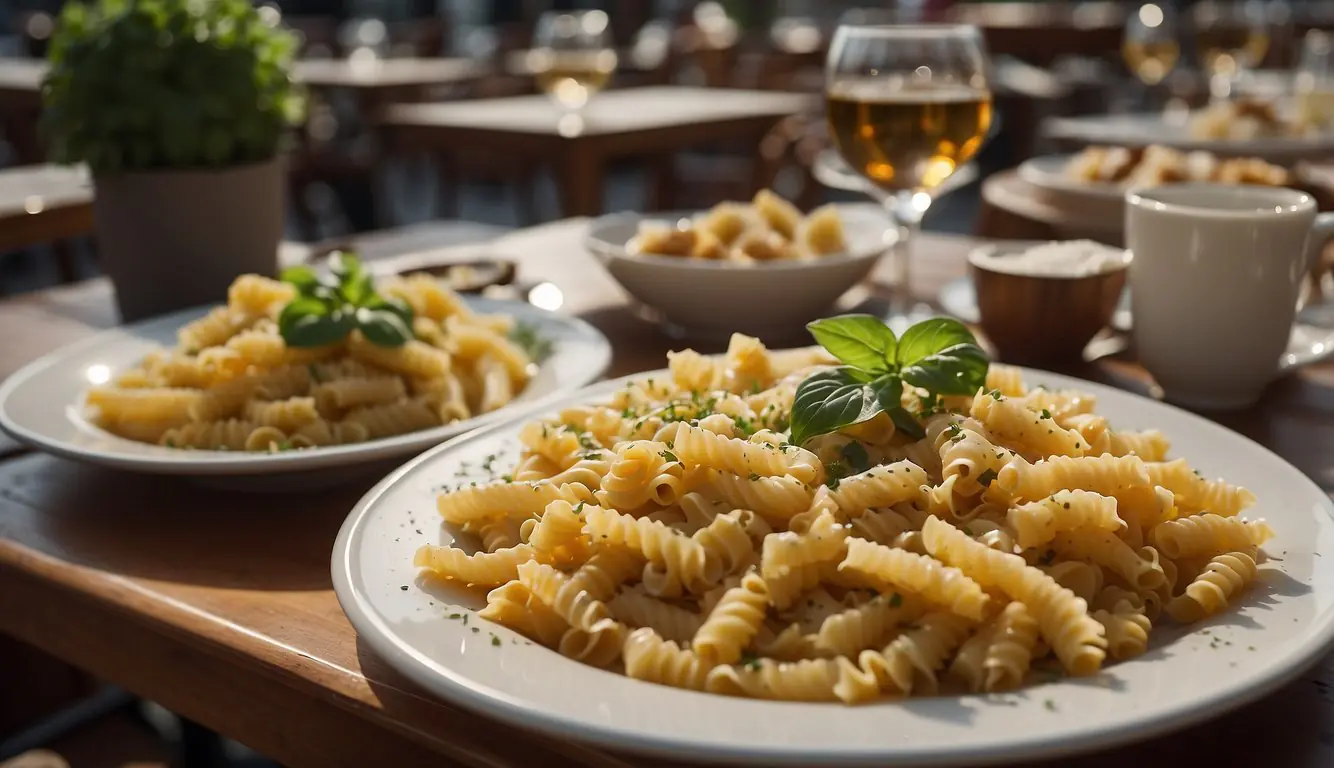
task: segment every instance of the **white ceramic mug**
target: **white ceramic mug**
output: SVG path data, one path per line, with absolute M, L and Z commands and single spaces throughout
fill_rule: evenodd
M 1126 239 L 1132 258 L 1129 275 L 1134 322 L 1133 333 L 1140 361 L 1162 388 L 1167 399 L 1195 408 L 1239 408 L 1253 403 L 1274 375 L 1291 333 L 1300 287 L 1315 256 L 1334 233 L 1334 214 L 1318 214 L 1312 196 L 1291 189 L 1238 185 L 1182 184 L 1127 192 Z

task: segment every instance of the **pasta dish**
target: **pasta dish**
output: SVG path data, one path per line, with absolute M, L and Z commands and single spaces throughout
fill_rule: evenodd
M 1286 169 L 1257 158 L 1222 159 L 1206 151 L 1183 152 L 1164 146 L 1153 145 L 1143 148 L 1107 147 L 1098 146 L 1088 147 L 1073 157 L 1065 167 L 1067 177 L 1086 182 L 1120 184 L 1129 187 L 1149 187 L 1178 182 L 1213 182 L 1231 184 L 1249 184 L 1269 186 L 1289 186 L 1295 182 L 1294 174 Z
M 274 451 L 356 443 L 440 426 L 504 407 L 523 389 L 529 377 L 530 356 L 508 336 L 515 328 L 511 316 L 475 314 L 458 296 L 427 275 L 416 275 L 383 283 L 378 296 L 358 270 L 355 304 L 340 304 L 351 283 L 310 287 L 311 296 L 325 296 L 324 306 L 303 295 L 304 287 L 253 275 L 239 276 L 230 289 L 227 303 L 179 330 L 177 347 L 150 354 L 107 386 L 92 388 L 86 397 L 96 424 L 121 437 L 180 449 Z
M 686 220 L 674 226 L 658 222 L 643 222 L 637 235 L 626 245 L 630 253 L 723 261 L 744 265 L 783 260 L 808 259 L 845 252 L 847 248 L 842 222 L 834 205 L 821 206 L 805 216 L 791 203 L 766 189 L 757 193 L 750 204 L 723 202 L 693 220 Z
M 1227 609 L 1256 574 L 1269 527 L 1239 514 L 1256 500 L 1247 489 L 1201 476 L 1183 459 L 1172 459 L 1163 433 L 1120 429 L 1096 413 L 1092 394 L 1027 386 L 1017 369 L 980 362 L 965 328 L 949 321 L 870 345 L 864 330 L 835 317 L 822 340 L 845 366 L 820 349 L 779 357 L 753 338 L 736 335 L 724 356 L 708 358 L 689 350 L 669 354 L 669 374 L 634 380 L 601 404 L 571 407 L 521 427 L 522 459 L 502 478 L 443 492 L 438 511 L 458 537 L 454 546 L 423 545 L 415 561 L 429 575 L 490 590 L 481 615 L 573 659 L 653 683 L 727 695 L 851 703 L 949 690 L 1004 692 L 1049 675 L 1082 676 L 1144 652 L 1155 624 L 1194 622 Z M 829 415 L 851 401 L 875 414 Z

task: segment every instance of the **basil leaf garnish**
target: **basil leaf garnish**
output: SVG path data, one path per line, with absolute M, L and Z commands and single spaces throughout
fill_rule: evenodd
M 894 332 L 876 317 L 863 315 L 848 315 L 818 320 L 808 324 L 807 328 L 818 342 L 838 360 L 858 370 L 873 373 L 888 372 L 895 357 L 897 341 Z
M 280 276 L 282 281 L 291 284 L 296 288 L 298 295 L 305 296 L 311 294 L 320 283 L 319 278 L 315 271 L 309 267 L 303 265 L 290 267 L 283 270 Z
M 896 359 L 901 366 L 909 365 L 940 351 L 961 343 L 976 344 L 976 339 L 964 324 L 954 319 L 939 317 L 920 322 L 907 329 L 898 343 Z
M 847 365 L 814 373 L 799 384 L 791 413 L 791 442 L 800 446 L 811 438 L 866 421 L 880 413 L 886 413 L 900 432 L 919 439 L 925 435 L 919 414 L 902 405 L 905 386 L 926 390 L 925 395 L 914 393 L 913 403 L 935 403 L 941 395 L 972 395 L 985 385 L 989 360 L 967 327 L 955 320 L 937 317 L 912 326 L 899 339 L 879 319 L 866 315 L 851 315 L 819 320 L 807 326 L 820 345 Z
M 366 339 L 377 346 L 390 347 L 401 346 L 414 337 L 412 331 L 395 312 L 382 309 L 377 310 L 361 308 L 356 311 L 356 324 Z
M 801 445 L 811 438 L 871 419 L 883 410 L 877 393 L 871 386 L 854 378 L 848 368 L 841 367 L 812 374 L 797 387 L 793 403 L 791 443 Z
M 375 292 L 372 278 L 352 253 L 336 252 L 329 257 L 329 274 L 318 274 L 309 267 L 299 266 L 283 270 L 282 279 L 296 287 L 298 296 L 283 309 L 279 318 L 279 331 L 287 344 L 293 347 L 318 347 L 342 341 L 353 329 L 360 329 L 368 341 L 379 346 L 398 347 L 414 338 L 412 308 L 401 299 L 382 297 Z
M 298 303 L 313 300 L 299 299 L 283 310 L 279 320 L 279 331 L 288 345 L 295 348 L 308 348 L 324 346 L 338 342 L 345 337 L 356 325 L 354 315 L 341 309 L 329 311 L 312 312 L 299 310 L 289 312 L 289 309 Z
M 989 361 L 986 353 L 973 343 L 960 343 L 929 355 L 902 369 L 901 376 L 908 383 L 941 395 L 971 395 L 984 386 Z

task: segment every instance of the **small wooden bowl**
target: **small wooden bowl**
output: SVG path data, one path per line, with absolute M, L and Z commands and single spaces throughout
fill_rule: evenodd
M 980 265 L 978 257 L 1027 249 L 1028 245 L 987 245 L 974 250 L 969 257 L 969 270 L 975 287 L 982 329 L 1005 361 L 1023 364 L 1077 361 L 1090 340 L 1110 322 L 1125 285 L 1128 264 L 1094 275 L 1075 277 L 1006 274 Z

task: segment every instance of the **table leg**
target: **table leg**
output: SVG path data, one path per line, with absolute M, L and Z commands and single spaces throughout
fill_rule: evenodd
M 76 282 L 80 279 L 73 244 L 70 240 L 58 240 L 51 244 L 52 253 L 55 259 L 60 283 L 67 284 Z
M 678 181 L 675 164 L 675 154 L 667 153 L 651 158 L 650 163 L 650 171 L 653 176 L 652 198 L 649 202 L 649 210 L 671 210 L 677 208 L 678 190 Z
M 604 169 L 602 160 L 591 144 L 583 141 L 573 141 L 567 147 L 558 170 L 559 175 L 558 184 L 562 198 L 561 202 L 566 216 L 594 216 L 600 214 L 602 210 L 604 179 Z
M 461 175 L 455 155 L 449 152 L 438 152 L 435 157 L 434 163 L 436 174 L 437 191 L 435 200 L 436 216 L 440 218 L 457 218 L 459 210 L 459 186 L 461 182 Z

